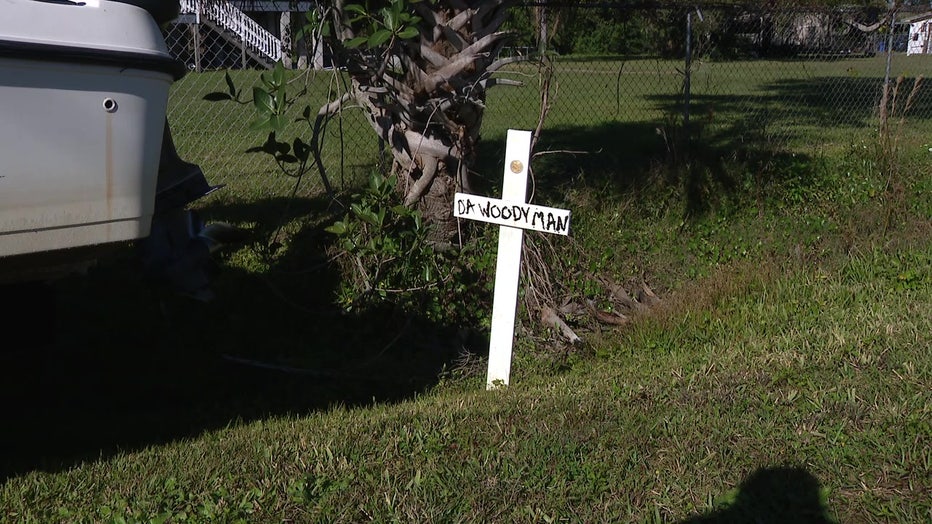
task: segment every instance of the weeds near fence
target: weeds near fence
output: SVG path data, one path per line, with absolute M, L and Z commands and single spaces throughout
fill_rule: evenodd
M 879 130 L 876 155 L 881 171 L 885 176 L 884 193 L 888 201 L 886 215 L 884 222 L 884 233 L 891 228 L 895 210 L 899 208 L 904 198 L 905 184 L 904 178 L 905 174 L 901 148 L 901 144 L 907 124 L 906 117 L 914 105 L 923 83 L 924 77 L 920 75 L 913 80 L 911 90 L 902 102 L 904 84 L 906 84 L 906 78 L 902 75 L 896 79 L 895 83 L 885 82 L 882 88 L 879 110 Z

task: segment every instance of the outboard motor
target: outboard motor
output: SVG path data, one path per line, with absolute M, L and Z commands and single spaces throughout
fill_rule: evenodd
M 187 205 L 221 187 L 209 185 L 200 167 L 180 159 L 175 148 L 168 122 L 166 121 L 163 136 L 155 199 L 155 207 L 150 234 L 140 241 L 142 262 L 146 277 L 166 285 L 173 290 L 199 300 L 206 301 L 214 297 L 209 287 L 210 277 L 214 267 L 210 257 L 211 253 L 236 234 L 236 229 L 223 223 L 206 227 L 194 210 L 187 209 Z

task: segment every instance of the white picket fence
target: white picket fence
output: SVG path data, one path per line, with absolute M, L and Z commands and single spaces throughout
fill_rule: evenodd
M 234 36 L 251 50 L 272 62 L 278 61 L 282 56 L 282 45 L 281 40 L 268 31 L 240 10 L 228 2 L 202 2 L 198 0 L 180 0 L 182 14 L 194 15 L 194 22 L 199 24 L 203 21 L 211 22 L 223 30 Z

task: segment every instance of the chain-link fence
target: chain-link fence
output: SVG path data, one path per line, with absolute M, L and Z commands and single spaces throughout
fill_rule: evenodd
M 698 152 L 737 159 L 754 158 L 760 168 L 780 154 L 817 155 L 840 151 L 875 135 L 881 118 L 894 118 L 917 142 L 932 143 L 932 89 L 918 78 L 932 68 L 932 11 L 912 8 L 891 12 L 874 8 L 770 8 L 717 4 L 657 9 L 601 4 L 595 7 L 571 4 L 567 7 L 530 6 L 513 8 L 509 27 L 519 34 L 510 53 L 538 53 L 543 30 L 549 62 L 532 61 L 511 65 L 500 74 L 522 82 L 522 87 L 501 86 L 490 91 L 483 131 L 483 155 L 489 163 L 501 154 L 501 140 L 508 128 L 535 129 L 544 105 L 547 109 L 540 146 L 573 152 L 575 161 L 559 168 L 633 170 L 638 162 L 660 162 Z M 192 65 L 196 49 L 200 73 L 191 73 L 173 89 L 169 117 L 184 155 L 203 166 L 212 180 L 255 191 L 284 192 L 291 183 L 266 156 L 243 152 L 263 139 L 248 127 L 254 116 L 249 106 L 201 100 L 206 93 L 227 90 L 223 72 L 232 67 L 231 78 L 247 92 L 258 76 L 247 68 L 259 66 L 221 32 L 180 23 L 168 29 L 167 38 L 173 53 Z M 327 129 L 323 160 L 332 176 L 369 170 L 378 158 L 378 141 L 360 112 L 347 111 Z M 344 86 L 345 79 L 333 71 L 308 72 L 309 104 L 315 110 Z M 316 178 L 304 188 L 310 193 L 320 190 Z

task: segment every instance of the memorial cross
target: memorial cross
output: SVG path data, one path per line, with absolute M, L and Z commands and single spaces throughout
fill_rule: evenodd
M 461 193 L 455 194 L 454 213 L 456 217 L 492 223 L 500 225 L 494 292 L 487 380 L 487 389 L 494 389 L 502 385 L 508 385 L 510 376 L 522 246 L 524 229 L 564 235 L 569 235 L 570 211 L 526 204 L 527 176 L 532 132 L 527 131 L 509 130 L 507 135 L 502 200 Z

